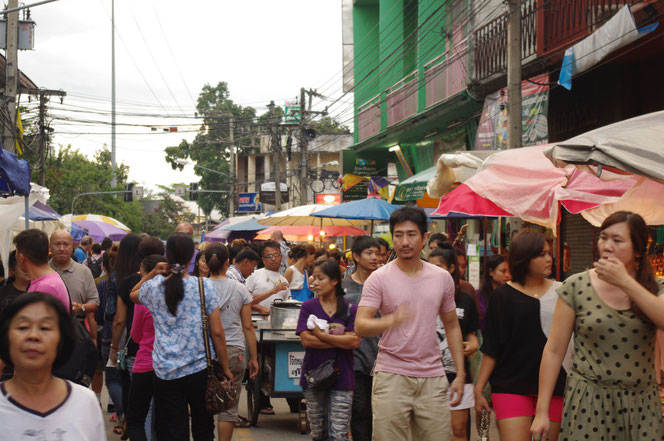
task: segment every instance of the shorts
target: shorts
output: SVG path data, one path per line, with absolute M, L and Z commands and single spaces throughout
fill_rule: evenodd
M 463 397 L 461 401 L 458 405 L 454 406 L 450 406 L 450 411 L 460 410 L 464 410 L 469 409 L 474 407 L 475 403 L 474 392 L 474 388 L 473 384 L 468 383 L 464 385 L 464 392 Z M 453 398 L 451 395 L 451 389 L 448 389 L 447 393 L 449 402 L 451 403 Z
M 526 416 L 531 417 L 536 415 L 536 409 L 537 395 L 524 395 L 500 393 L 492 393 L 491 396 L 496 419 L 502 419 L 516 417 L 522 417 Z M 562 422 L 563 397 L 557 396 L 553 396 L 550 403 L 549 410 L 549 420 L 555 422 Z
M 238 398 L 232 407 L 225 411 L 217 415 L 217 422 L 236 422 L 238 418 L 238 409 L 242 383 L 246 367 L 245 348 L 240 348 L 231 346 L 227 346 L 227 353 L 229 364 L 229 368 L 233 376 L 233 388 Z

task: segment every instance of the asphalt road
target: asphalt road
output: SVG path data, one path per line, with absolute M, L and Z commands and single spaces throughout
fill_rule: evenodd
M 276 414 L 272 416 L 268 415 L 262 415 L 259 417 L 258 426 L 247 429 L 236 429 L 234 432 L 234 441 L 302 441 L 310 439 L 309 435 L 303 435 L 299 433 L 298 418 L 297 414 L 291 414 L 285 399 L 271 399 Z M 110 415 L 104 411 L 104 416 L 108 441 L 118 441 L 120 436 L 112 432 L 113 423 L 108 422 Z M 243 388 L 240 406 L 240 415 L 247 416 L 246 397 L 246 393 Z M 490 439 L 495 440 L 499 439 L 497 430 L 494 419 L 492 417 Z M 477 433 L 472 422 L 471 436 L 470 441 L 478 441 Z M 106 409 L 106 405 L 108 401 L 108 397 L 105 387 L 102 396 L 103 409 Z

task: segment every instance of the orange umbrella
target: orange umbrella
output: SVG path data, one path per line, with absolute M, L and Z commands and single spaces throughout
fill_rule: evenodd
M 257 239 L 262 239 L 261 235 L 268 238 L 275 231 L 280 230 L 286 239 L 292 241 L 301 241 L 312 240 L 308 237 L 311 236 L 315 239 L 322 237 L 356 236 L 363 235 L 369 235 L 368 231 L 356 227 L 348 226 L 326 226 L 321 228 L 320 226 L 272 226 L 258 232 Z

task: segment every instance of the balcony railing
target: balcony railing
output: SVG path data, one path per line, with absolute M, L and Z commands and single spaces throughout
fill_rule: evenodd
M 447 99 L 456 94 L 466 89 L 467 71 L 467 57 L 466 50 L 468 41 L 464 39 L 455 46 L 451 51 L 447 51 L 431 61 L 424 66 L 425 73 L 426 107 L 429 107 Z
M 414 71 L 389 88 L 386 93 L 387 119 L 387 127 L 404 120 L 417 112 L 417 71 Z
M 365 139 L 379 132 L 380 130 L 380 95 L 377 95 L 359 107 L 357 116 L 358 122 L 358 141 Z
M 567 48 L 596 30 L 625 5 L 638 3 L 639 0 L 538 0 L 538 25 L 542 31 L 538 37 L 538 55 L 542 56 L 558 49 Z
M 638 3 L 639 0 L 527 0 L 522 5 L 522 60 L 536 54 L 540 57 L 550 56 L 556 51 L 562 58 L 562 49 L 571 46 L 596 30 L 625 5 Z M 506 69 L 506 43 L 507 39 L 506 24 L 507 16 L 503 15 L 485 24 L 475 32 L 475 56 L 474 79 L 483 80 L 497 73 L 504 73 Z
M 475 57 L 474 76 L 476 80 L 481 80 L 497 73 L 506 72 L 507 15 L 503 15 L 489 22 L 475 31 Z M 521 27 L 522 37 L 521 57 L 525 59 L 536 53 L 537 45 L 537 22 L 536 18 L 537 0 L 527 0 L 522 5 L 522 23 Z

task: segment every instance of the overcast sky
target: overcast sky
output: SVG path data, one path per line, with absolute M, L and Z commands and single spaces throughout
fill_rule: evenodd
M 130 166 L 130 179 L 150 187 L 198 180 L 190 165 L 183 172 L 173 171 L 164 160 L 163 148 L 179 144 L 182 139 L 192 140 L 200 121 L 193 118 L 196 99 L 203 85 L 227 81 L 232 98 L 236 103 L 256 107 L 261 114 L 271 99 L 279 105 L 298 96 L 300 87 L 316 88 L 325 95 L 335 98 L 341 95 L 341 0 L 200 0 L 189 2 L 166 0 L 116 0 L 116 76 L 118 123 L 131 124 L 117 127 L 117 160 Z M 32 9 L 32 18 L 36 23 L 34 51 L 20 51 L 19 68 L 41 88 L 62 89 L 68 93 L 62 106 L 56 98 L 50 104 L 55 145 L 70 144 L 90 157 L 106 143 L 110 149 L 111 69 L 111 0 L 61 0 Z M 353 96 L 346 96 L 331 114 L 347 111 Z M 168 126 L 178 126 L 178 133 L 164 133 L 162 129 Z M 36 116 L 36 110 L 24 116 L 28 119 Z M 36 108 L 34 99 L 29 107 Z

